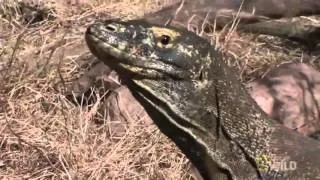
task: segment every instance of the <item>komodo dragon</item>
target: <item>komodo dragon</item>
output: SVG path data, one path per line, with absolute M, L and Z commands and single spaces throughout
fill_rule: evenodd
M 174 17 L 171 22 L 170 25 L 183 28 L 187 28 L 191 31 L 199 33 L 204 29 L 207 29 L 202 25 L 209 25 L 213 23 L 212 20 L 204 21 L 207 12 L 211 10 L 219 11 L 225 8 L 230 9 L 234 9 L 239 6 L 233 1 L 213 1 L 208 4 L 205 3 L 205 1 L 200 1 L 204 3 L 195 3 L 194 1 L 190 1 L 186 0 L 182 6 L 181 5 L 178 0 L 170 2 L 174 5 L 168 6 L 167 7 L 151 15 L 145 16 L 144 20 L 151 23 L 159 25 L 163 25 L 167 23 L 170 18 Z M 67 94 L 67 98 L 73 101 L 73 96 L 75 96 L 71 94 L 71 91 L 80 99 L 82 94 L 91 94 L 89 91 L 93 85 L 96 79 L 104 76 L 106 77 L 112 70 L 101 62 L 96 62 L 90 71 L 83 76 L 77 81 L 73 83 L 69 89 Z M 253 16 L 251 17 L 245 17 L 244 24 L 248 23 L 249 24 L 255 22 L 259 22 L 265 18 L 257 16 Z M 117 86 L 117 85 L 108 82 L 105 88 L 111 88 Z M 212 37 L 206 35 L 208 34 L 205 31 L 202 35 L 202 37 L 209 39 Z M 303 134 L 308 135 L 313 132 L 306 132 Z M 252 6 L 246 6 L 248 11 L 248 7 L 253 7 L 253 3 Z M 292 119 L 288 122 L 294 123 Z M 282 122 L 283 119 L 276 119 Z M 181 9 L 178 9 L 180 5 Z M 315 129 L 315 131 L 319 129 Z
M 117 72 L 135 97 L 139 101 L 162 132 L 175 142 L 197 168 L 204 179 L 320 179 L 320 158 L 317 154 L 320 150 L 320 143 L 313 139 L 304 137 L 295 132 L 268 118 L 248 94 L 234 74 L 225 63 L 220 53 L 206 41 L 193 33 L 179 28 L 159 26 L 142 21 L 136 20 L 124 22 L 110 20 L 96 23 L 89 27 L 86 33 L 86 41 L 92 53 Z M 282 166 L 283 162 L 295 165 L 288 169 Z
M 158 23 L 156 24 L 161 24 L 165 22 L 163 21 L 167 19 L 162 17 L 166 17 L 164 16 L 155 16 L 153 17 L 150 17 L 149 22 L 153 22 L 151 21 Z M 275 174 L 277 175 L 271 173 L 276 173 L 274 172 L 276 171 L 271 171 L 273 170 L 269 171 L 272 175 L 268 174 L 266 175 L 262 173 L 259 173 L 258 171 L 258 176 L 265 177 L 269 177 L 269 175 L 273 177 L 271 178 L 274 178 L 274 175 L 277 176 L 278 176 L 286 175 L 281 173 L 277 174 L 277 173 Z M 172 24 L 177 26 L 181 25 L 181 22 L 177 21 L 173 21 Z M 229 172 L 227 173 L 229 178 L 234 176 L 233 175 L 233 174 Z M 223 174 L 228 171 L 228 169 L 224 169 L 224 170 Z M 203 174 L 205 173 L 202 171 L 201 170 L 201 166 L 200 168 L 200 172 Z M 157 19 L 158 18 L 161 17 L 161 20 Z M 215 177 L 220 177 L 220 175 L 219 175 Z M 199 26 L 199 22 L 197 25 Z M 220 166 L 218 169 L 221 168 Z M 203 22 L 201 21 L 200 21 L 201 23 Z M 208 173 L 208 172 L 204 172 L 206 173 Z M 206 177 L 206 175 L 203 176 Z M 155 17 L 156 17 L 157 18 L 153 18 Z M 198 167 L 199 168 L 199 164 Z M 222 174 L 221 176 L 223 176 Z M 200 167 L 201 165 L 202 166 L 201 164 Z
M 224 0 L 210 1 L 205 0 L 197 1 L 185 0 L 183 4 L 180 4 L 181 0 L 172 0 L 170 5 L 163 4 L 165 8 L 153 14 L 146 15 L 143 19 L 148 22 L 160 25 L 166 24 L 170 18 L 171 20 L 170 25 L 177 27 L 182 27 L 194 32 L 200 33 L 203 31 L 205 32 L 201 35 L 205 38 L 211 38 L 210 36 L 206 36 L 207 33 L 211 34 L 212 27 L 215 21 L 222 26 L 231 22 L 233 18 L 231 16 L 235 15 L 234 11 L 225 11 L 222 9 L 231 9 L 236 10 L 242 4 L 237 0 L 232 0 L 222 1 Z M 299 23 L 293 24 L 294 28 L 290 28 L 292 23 L 274 21 L 268 21 L 268 13 L 265 15 L 264 11 L 259 14 L 267 16 L 252 15 L 246 14 L 241 16 L 241 22 L 245 25 L 241 28 L 247 31 L 284 37 L 293 39 L 313 45 L 318 42 L 320 29 L 317 27 L 300 25 Z M 287 16 L 280 12 L 289 12 L 285 14 L 299 15 L 303 15 L 305 12 L 309 12 L 317 13 L 317 11 L 313 8 L 318 7 L 317 2 L 309 1 L 302 2 L 298 1 L 283 2 L 279 0 L 280 8 L 274 8 L 278 6 L 272 2 L 264 2 L 271 9 L 276 9 L 277 16 Z M 92 69 L 88 76 L 84 76 L 74 83 L 70 90 L 75 92 L 77 96 L 85 93 L 93 85 L 95 77 L 106 75 L 111 72 L 110 68 L 98 62 Z M 264 1 L 250 1 L 244 1 L 244 12 L 250 11 L 259 4 L 258 9 L 262 9 L 261 7 Z M 282 10 L 282 4 L 288 3 L 289 7 L 293 6 L 292 2 L 299 2 L 301 6 L 300 6 L 295 9 L 290 8 L 285 11 Z M 218 19 L 216 18 L 217 14 L 222 14 Z M 225 12 L 227 12 L 227 18 L 224 18 Z M 305 32 L 300 32 L 301 29 L 306 30 Z

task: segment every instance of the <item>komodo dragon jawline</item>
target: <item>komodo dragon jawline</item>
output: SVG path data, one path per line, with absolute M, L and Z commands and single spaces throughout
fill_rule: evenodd
M 320 179 L 320 143 L 310 138 L 306 138 L 270 119 L 262 111 L 248 94 L 235 75 L 224 62 L 223 58 L 207 41 L 188 31 L 172 27 L 166 27 L 149 24 L 143 21 L 133 21 L 123 22 L 108 20 L 110 21 L 98 22 L 88 27 L 86 34 L 86 41 L 92 53 L 105 63 L 116 71 L 162 132 L 175 142 L 197 168 L 204 179 L 316 179 Z

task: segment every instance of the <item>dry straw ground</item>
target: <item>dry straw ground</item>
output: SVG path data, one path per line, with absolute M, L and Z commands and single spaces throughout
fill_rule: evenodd
M 139 17 L 148 12 L 156 10 L 159 2 L 155 0 L 86 0 L 70 2 L 60 0 L 56 1 L 42 1 L 47 5 L 56 9 L 54 14 L 57 18 L 51 21 L 45 21 L 31 26 L 23 25 L 18 16 L 10 20 L 5 17 L 0 17 L 0 68 L 1 72 L 0 99 L 1 106 L 0 113 L 0 179 L 188 179 L 188 162 L 181 152 L 149 121 L 145 121 L 143 117 L 136 121 L 127 124 L 125 133 L 120 136 L 111 135 L 108 117 L 101 124 L 94 121 L 96 107 L 100 106 L 98 101 L 92 108 L 77 106 L 67 101 L 63 94 L 63 84 L 68 84 L 76 79 L 88 69 L 88 59 L 90 55 L 84 41 L 83 34 L 87 26 L 104 13 L 109 17 L 128 19 Z M 241 80 L 247 82 L 259 77 L 270 68 L 282 62 L 295 61 L 304 61 L 316 66 L 317 55 L 308 53 L 300 47 L 288 42 L 273 37 L 234 33 L 228 38 L 220 38 L 220 44 L 229 55 L 236 57 L 236 61 L 229 62 L 241 75 Z

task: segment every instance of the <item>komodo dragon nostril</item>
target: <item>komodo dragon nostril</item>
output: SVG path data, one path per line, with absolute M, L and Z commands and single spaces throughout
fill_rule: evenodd
M 107 25 L 105 29 L 112 32 L 116 31 L 116 27 L 114 25 L 108 24 L 110 25 Z

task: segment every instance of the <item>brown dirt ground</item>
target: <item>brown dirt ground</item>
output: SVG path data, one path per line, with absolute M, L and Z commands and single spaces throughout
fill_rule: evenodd
M 158 0 L 92 0 L 72 1 L 68 4 L 64 0 L 56 1 L 44 1 L 56 9 L 56 19 L 52 21 L 45 21 L 40 24 L 28 27 L 17 20 L 10 21 L 4 17 L 0 18 L 0 70 L 1 74 L 0 97 L 0 179 L 186 179 L 190 178 L 188 161 L 184 156 L 157 128 L 152 122 L 144 121 L 143 117 L 127 126 L 126 132 L 120 136 L 114 136 L 110 134 L 110 127 L 107 120 L 102 124 L 95 123 L 94 118 L 97 108 L 93 108 L 77 106 L 69 102 L 63 95 L 63 84 L 69 84 L 76 79 L 88 69 L 87 61 L 90 56 L 84 41 L 83 34 L 87 26 L 103 13 L 108 16 L 129 19 L 140 17 L 151 9 L 156 10 Z M 242 82 L 248 82 L 260 77 L 271 68 L 283 62 L 305 62 L 319 68 L 318 57 L 317 53 L 310 53 L 293 43 L 269 36 L 232 33 L 229 37 L 219 41 L 225 52 L 237 59 L 228 63 L 240 73 Z M 98 101 L 93 107 L 100 106 Z

